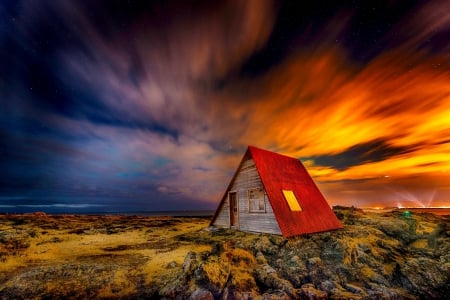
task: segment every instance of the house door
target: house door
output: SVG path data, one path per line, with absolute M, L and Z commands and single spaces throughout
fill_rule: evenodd
M 237 193 L 235 192 L 231 192 L 229 193 L 230 211 L 230 226 L 235 226 L 237 222 L 237 213 L 238 209 L 237 204 Z

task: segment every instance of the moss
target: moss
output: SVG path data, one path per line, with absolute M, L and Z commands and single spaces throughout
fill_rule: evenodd
M 13 298 L 42 298 L 46 297 L 75 298 L 149 298 L 154 297 L 187 298 L 197 290 L 211 290 L 217 298 L 223 293 L 233 296 L 259 298 L 262 294 L 298 297 L 304 284 L 313 284 L 306 291 L 322 295 L 319 290 L 326 290 L 328 297 L 337 298 L 347 295 L 356 298 L 363 295 L 348 290 L 360 291 L 354 287 L 366 290 L 368 297 L 398 298 L 415 293 L 421 295 L 443 296 L 441 290 L 446 290 L 445 281 L 448 277 L 450 240 L 448 236 L 448 219 L 430 216 L 414 215 L 417 220 L 417 229 L 413 239 L 407 223 L 399 213 L 365 214 L 354 208 L 340 211 L 345 218 L 352 212 L 354 225 L 347 225 L 342 230 L 296 237 L 291 239 L 265 234 L 255 234 L 226 229 L 211 231 L 205 229 L 208 225 L 207 219 L 154 218 L 111 216 L 66 216 L 0 217 L 0 272 L 1 294 Z M 20 227 L 13 226 L 13 218 L 25 220 Z M 80 229 L 79 234 L 73 234 L 74 228 Z M 40 228 L 46 228 L 45 235 Z M 18 241 L 26 241 L 22 246 Z

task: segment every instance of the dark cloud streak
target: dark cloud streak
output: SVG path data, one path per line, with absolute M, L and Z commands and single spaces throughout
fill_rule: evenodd
M 350 167 L 360 165 L 371 162 L 377 162 L 385 160 L 395 156 L 409 153 L 415 150 L 408 147 L 401 147 L 389 145 L 387 141 L 379 140 L 375 140 L 366 143 L 355 145 L 342 152 L 336 154 L 307 157 L 302 159 L 312 159 L 315 165 L 331 167 L 341 171 L 348 169 Z

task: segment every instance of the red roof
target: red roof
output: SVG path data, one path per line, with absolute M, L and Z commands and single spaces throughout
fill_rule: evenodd
M 248 150 L 255 163 L 257 169 L 262 181 L 283 236 L 288 237 L 302 234 L 326 231 L 344 228 L 336 216 L 301 162 L 297 159 L 254 147 L 249 146 Z M 291 211 L 286 200 L 281 190 L 292 190 L 303 211 Z

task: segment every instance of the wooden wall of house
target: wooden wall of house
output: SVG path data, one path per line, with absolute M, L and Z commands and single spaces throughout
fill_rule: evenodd
M 266 211 L 264 212 L 249 212 L 248 190 L 254 188 L 259 188 L 264 189 L 262 182 L 258 173 L 253 159 L 249 159 L 244 162 L 231 187 L 230 191 L 233 192 L 233 191 L 237 192 L 239 212 L 238 213 L 238 230 L 257 232 L 262 232 L 276 234 L 281 234 L 281 232 L 266 193 L 264 192 L 265 207 Z M 227 202 L 227 210 L 229 214 L 229 206 Z M 229 215 L 228 213 L 228 225 L 229 227 Z M 222 213 L 226 209 L 222 209 Z
M 217 209 L 220 209 L 218 215 L 217 214 L 215 221 L 214 219 L 213 225 L 222 227 L 229 228 L 230 227 L 229 202 L 228 196 L 227 194 L 226 198 L 222 204 L 223 205 Z

